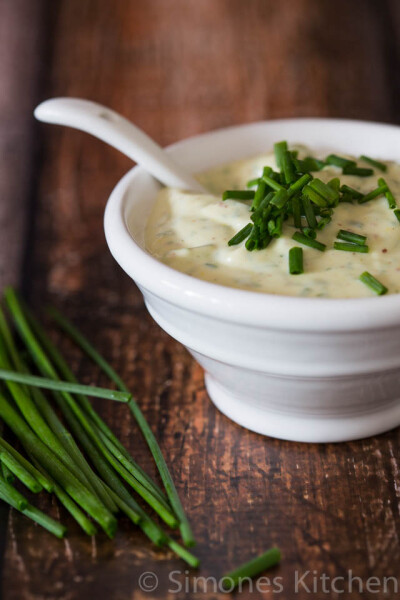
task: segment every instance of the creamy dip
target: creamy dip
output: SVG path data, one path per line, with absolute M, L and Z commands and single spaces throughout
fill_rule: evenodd
M 367 297 L 374 294 L 357 278 L 367 270 L 393 293 L 400 293 L 400 225 L 384 196 L 363 204 L 340 203 L 335 209 L 330 223 L 318 232 L 317 239 L 328 246 L 324 252 L 303 246 L 304 274 L 291 276 L 288 271 L 288 252 L 293 246 L 300 245 L 290 238 L 296 230 L 290 219 L 284 223 L 282 236 L 273 240 L 265 250 L 248 252 L 243 242 L 236 246 L 228 246 L 227 241 L 250 221 L 250 202 L 231 200 L 221 201 L 221 193 L 227 189 L 245 189 L 247 181 L 261 175 L 263 167 L 268 165 L 276 169 L 275 156 L 271 153 L 220 166 L 198 175 L 198 180 L 212 193 L 200 194 L 165 188 L 160 191 L 147 224 L 145 235 L 146 248 L 156 258 L 173 268 L 200 279 L 234 288 L 292 296 L 340 298 Z M 365 194 L 377 187 L 377 179 L 383 175 L 394 196 L 400 198 L 400 166 L 388 161 L 386 174 L 374 169 L 374 174 L 368 177 L 343 175 L 341 169 L 328 165 L 314 175 L 325 182 L 338 176 L 341 182 Z M 340 228 L 367 236 L 368 253 L 364 254 L 334 250 L 333 245 Z M 313 154 L 301 147 L 299 156 Z M 358 159 L 359 166 L 371 167 Z

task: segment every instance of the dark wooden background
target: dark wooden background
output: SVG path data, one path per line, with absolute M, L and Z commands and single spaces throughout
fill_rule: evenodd
M 102 225 L 104 204 L 115 183 L 131 165 L 128 159 L 83 133 L 34 123 L 31 110 L 41 99 L 61 95 L 91 98 L 124 113 L 163 145 L 210 129 L 261 119 L 300 116 L 346 117 L 399 123 L 399 87 L 400 3 L 396 0 L 98 0 L 0 0 L 0 286 L 16 283 L 39 312 L 50 302 L 64 310 L 104 353 L 132 387 L 163 448 L 198 539 L 197 553 L 203 561 L 199 575 L 215 576 L 277 543 L 285 554 L 281 566 L 270 573 L 283 578 L 283 598 L 396 598 L 396 594 L 350 594 L 293 593 L 295 571 L 347 577 L 348 570 L 362 578 L 398 575 L 400 562 L 400 510 L 399 431 L 354 443 L 321 446 L 290 443 L 265 438 L 239 428 L 215 410 L 204 389 L 201 370 L 184 349 L 161 330 L 146 313 L 140 293 L 112 259 L 105 242 Z M 2 592 L 5 600 L 40 599 L 220 598 L 224 594 L 193 592 L 192 576 L 184 573 L 186 565 L 163 551 L 155 551 L 139 531 L 125 521 L 113 542 L 100 535 L 95 541 L 85 538 L 61 510 L 61 516 L 70 526 L 70 536 L 62 542 L 1 506 Z M 147 470 L 153 471 L 153 464 L 125 408 L 103 404 L 103 414 Z M 68 343 L 59 341 L 83 382 L 106 383 L 97 370 Z M 144 571 L 155 571 L 160 579 L 157 591 L 147 594 L 138 589 L 138 576 Z M 168 573 L 179 569 L 184 590 L 179 594 L 169 593 Z M 44 497 L 41 506 L 57 516 L 59 508 Z M 240 597 L 259 598 L 247 590 Z

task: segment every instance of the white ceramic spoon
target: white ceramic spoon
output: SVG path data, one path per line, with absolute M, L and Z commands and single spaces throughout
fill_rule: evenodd
M 207 191 L 198 182 L 179 165 L 157 144 L 146 134 L 132 123 L 117 113 L 99 104 L 86 100 L 75 98 L 53 98 L 45 101 L 36 107 L 34 114 L 39 121 L 68 126 L 84 131 L 98 138 L 117 149 L 139 164 L 164 185 L 189 190 L 203 192 Z

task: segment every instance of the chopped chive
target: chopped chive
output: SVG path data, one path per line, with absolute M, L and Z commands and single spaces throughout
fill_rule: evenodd
M 292 237 L 294 240 L 302 244 L 310 247 L 320 251 L 325 251 L 326 247 L 326 245 L 316 240 L 314 240 L 299 232 L 295 232 Z
M 353 203 L 353 202 L 355 199 L 350 194 L 346 193 L 345 193 L 340 196 L 339 201 L 341 203 Z
M 255 187 L 259 184 L 260 180 L 260 178 L 256 178 L 248 181 L 246 185 L 247 188 Z
M 294 226 L 299 229 L 300 229 L 302 225 L 301 216 L 301 205 L 300 198 L 298 197 L 294 197 L 292 201 L 293 215 Z
M 243 200 L 250 200 L 254 199 L 255 194 L 255 190 L 228 190 L 224 192 L 222 196 L 222 200 L 224 201 L 228 199 Z
M 356 163 L 352 160 L 347 159 L 334 154 L 329 154 L 331 155 L 327 156 L 325 160 L 326 164 L 333 165 L 343 169 L 347 167 L 351 167 L 356 165 Z
M 259 180 L 259 183 L 257 189 L 256 189 L 253 201 L 251 207 L 252 210 L 257 210 L 265 196 L 266 190 L 266 184 L 263 180 Z
M 312 189 L 318 194 L 329 204 L 333 203 L 337 201 L 339 197 L 339 193 L 334 187 L 324 183 L 324 182 L 317 178 L 315 178 L 307 185 Z
M 328 181 L 327 185 L 336 192 L 336 197 L 340 196 L 339 195 L 340 189 L 340 179 L 337 177 L 335 177 Z
M 253 227 L 252 223 L 249 223 L 244 227 L 231 238 L 228 242 L 228 246 L 236 245 L 240 243 L 246 239 L 250 234 L 252 230 Z
M 344 251 L 351 252 L 364 253 L 368 253 L 369 251 L 369 247 L 365 245 L 360 245 L 356 243 L 348 243 L 334 242 L 334 249 Z
M 275 219 L 271 219 L 268 223 L 268 232 L 270 236 L 276 238 L 280 237 L 282 233 L 283 215 L 281 214 L 282 215 L 278 215 Z
M 399 222 L 400 222 L 400 209 L 394 209 L 394 211 L 393 212 Z
M 302 190 L 307 183 L 312 179 L 311 175 L 307 174 L 304 174 L 296 181 L 291 184 L 287 191 L 289 198 L 291 197 L 296 193 Z
M 167 546 L 177 555 L 193 568 L 197 568 L 200 563 L 199 559 L 190 552 L 175 541 L 175 540 L 168 536 L 166 543 Z
M 288 194 L 286 190 L 282 189 L 277 192 L 274 195 L 270 202 L 273 205 L 280 210 L 283 209 L 286 204 L 288 200 Z
M 346 175 L 353 175 L 361 177 L 365 177 L 372 176 L 373 174 L 373 170 L 368 168 L 363 168 L 351 165 L 349 165 L 343 168 L 343 174 Z
M 368 163 L 379 170 L 383 171 L 381 172 L 386 172 L 387 170 L 387 165 L 369 157 L 361 154 L 360 159 Z
M 386 182 L 383 178 L 379 178 L 378 181 L 378 185 L 381 187 L 386 186 L 385 196 L 388 202 L 388 205 L 390 209 L 396 209 L 397 207 L 396 201 L 393 194 L 390 189 Z
M 302 248 L 294 246 L 289 251 L 289 273 L 293 275 L 301 274 L 304 272 L 303 267 L 303 252 Z
M 307 173 L 315 171 L 319 171 L 325 166 L 325 162 L 320 160 L 313 157 L 308 156 L 301 160 L 297 159 L 293 161 L 295 167 L 298 173 Z
M 376 188 L 365 195 L 360 199 L 358 199 L 358 203 L 361 204 L 365 203 L 380 196 L 385 193 L 388 189 L 386 185 L 383 185 Z
M 361 245 L 365 245 L 367 238 L 368 237 L 349 231 L 344 230 L 340 229 L 336 237 L 341 240 L 342 240 L 356 244 Z
M 373 291 L 378 295 L 383 295 L 388 292 L 388 288 L 386 287 L 373 276 L 369 272 L 365 271 L 360 275 L 359 279 Z
M 330 216 L 327 216 L 320 219 L 317 224 L 317 228 L 318 230 L 322 230 L 325 226 L 329 224 L 331 221 L 332 220 Z
M 245 243 L 245 246 L 248 251 L 251 251 L 257 248 L 259 241 L 260 236 L 260 232 L 259 228 L 257 224 L 253 224 L 250 234 L 248 238 Z
M 357 199 L 357 200 L 362 198 L 363 194 L 357 190 L 345 184 L 340 187 L 340 191 L 344 194 L 348 194 L 351 198 Z
M 308 227 L 306 227 L 302 229 L 303 234 L 310 238 L 311 239 L 316 239 L 316 232 L 315 230 Z
M 255 577 L 256 576 L 263 571 L 272 567 L 279 563 L 281 559 L 281 552 L 277 547 L 271 549 L 259 556 L 243 564 L 234 570 L 226 574 L 222 579 L 222 587 L 231 593 L 243 580 Z
M 262 178 L 263 181 L 270 187 L 276 191 L 279 191 L 285 188 L 271 177 L 267 175 L 263 175 Z
M 288 146 L 286 141 L 282 141 L 274 144 L 274 150 L 275 158 L 277 166 L 280 171 L 283 171 L 284 159 L 283 157 L 285 152 L 288 150 Z
M 62 487 L 57 484 L 53 479 L 52 481 L 54 488 L 54 492 L 59 501 L 66 509 L 77 522 L 81 527 L 86 534 L 90 536 L 96 535 L 97 530 L 94 524 L 63 489 Z M 42 470 L 43 474 L 49 477 L 40 466 L 35 460 L 38 469 Z
M 302 198 L 302 204 L 305 216 L 309 227 L 313 229 L 317 226 L 317 222 L 314 211 L 313 207 L 311 204 L 310 200 L 307 196 L 303 195 Z
M 255 212 L 255 213 L 263 211 L 269 206 L 271 201 L 274 197 L 277 192 L 271 190 L 271 191 L 266 194 L 260 203 L 258 208 Z
M 10 381 L 36 387 L 53 390 L 79 394 L 85 394 L 89 396 L 118 401 L 128 403 L 132 395 L 127 393 L 93 386 L 88 386 L 69 382 L 57 381 L 43 377 L 37 376 L 4 369 L 0 369 L 0 380 Z
M 286 184 L 291 184 L 296 178 L 296 174 L 293 162 L 291 153 L 287 150 L 282 153 L 282 169 L 284 176 Z
M 251 216 L 251 220 L 256 224 L 261 225 L 265 223 L 271 212 L 272 208 L 270 203 L 275 194 L 276 193 L 271 191 L 262 201 L 259 207 Z
M 305 186 L 302 191 L 303 197 L 304 198 L 305 196 L 310 200 L 316 205 L 320 207 L 326 207 L 327 203 L 326 199 L 321 196 L 316 190 L 311 187 L 311 183 Z

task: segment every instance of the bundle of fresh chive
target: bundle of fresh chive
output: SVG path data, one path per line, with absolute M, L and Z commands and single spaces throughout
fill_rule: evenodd
M 245 242 L 245 248 L 249 251 L 266 249 L 274 238 L 279 238 L 282 234 L 283 223 L 290 218 L 295 230 L 291 238 L 304 246 L 323 252 L 327 246 L 316 239 L 318 232 L 331 222 L 335 208 L 342 202 L 363 204 L 384 195 L 396 217 L 400 222 L 400 211 L 397 207 L 395 199 L 385 180 L 379 177 L 378 187 L 365 194 L 342 183 L 337 176 L 326 183 L 312 174 L 330 165 L 340 168 L 344 175 L 367 177 L 374 174 L 373 168 L 383 172 L 388 169 L 385 164 L 363 155 L 360 159 L 371 166 L 367 168 L 358 166 L 355 161 L 332 154 L 322 160 L 309 156 L 299 160 L 297 151 L 290 151 L 285 140 L 274 145 L 274 153 L 278 170 L 274 171 L 270 166 L 264 167 L 261 177 L 250 180 L 247 184 L 248 190 L 226 190 L 222 196 L 223 200 L 251 201 L 251 221 L 228 241 L 229 247 Z M 369 251 L 365 237 L 353 232 L 340 230 L 336 238 L 345 242 L 335 242 L 333 246 L 335 250 L 365 253 Z M 295 246 L 289 252 L 289 274 L 296 275 L 303 273 L 303 249 Z M 381 296 L 389 290 L 370 274 L 366 272 L 360 276 L 360 280 Z
M 198 567 L 198 559 L 171 537 L 143 507 L 143 503 L 171 529 L 179 528 L 185 547 L 194 545 L 193 535 L 162 453 L 152 432 L 139 407 L 118 375 L 79 332 L 60 314 L 53 312 L 55 321 L 100 367 L 117 386 L 117 391 L 78 384 L 68 365 L 36 319 L 12 289 L 8 287 L 4 296 L 6 306 L 25 348 L 20 352 L 4 313 L 0 306 L 0 417 L 19 441 L 25 452 L 24 456 L 0 436 L 0 498 L 58 537 L 63 537 L 67 528 L 33 506 L 14 485 L 17 480 L 35 494 L 43 490 L 54 493 L 60 502 L 89 536 L 96 533 L 96 523 L 110 538 L 115 535 L 118 514 L 124 513 L 155 545 L 168 547 L 191 566 Z M 138 464 L 102 419 L 89 401 L 88 396 L 102 397 L 127 403 L 152 453 L 164 486 L 164 492 Z M 51 390 L 58 411 L 42 390 Z M 140 505 L 129 490 L 142 499 Z

